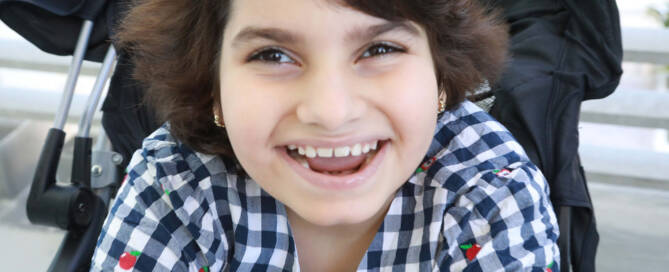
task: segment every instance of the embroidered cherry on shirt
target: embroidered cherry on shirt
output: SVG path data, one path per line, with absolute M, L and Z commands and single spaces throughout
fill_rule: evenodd
M 165 193 L 166 194 L 169 196 L 170 192 L 169 190 L 165 189 L 162 183 L 159 183 L 161 188 Z
M 552 272 L 552 268 L 554 264 L 554 261 L 552 261 L 547 267 L 545 270 L 547 272 Z
M 119 261 L 119 265 L 122 269 L 127 270 L 131 269 L 135 264 L 137 260 L 137 257 L 142 253 L 139 251 L 132 251 L 130 252 L 125 252 L 120 256 Z
M 460 248 L 464 250 L 466 250 L 465 255 L 468 260 L 471 261 L 474 259 L 479 252 L 481 248 L 479 244 L 473 243 L 475 244 L 470 244 L 460 245 Z
M 495 169 L 497 170 L 493 170 L 493 173 L 500 177 L 508 177 L 511 173 L 511 171 L 507 169 Z
M 209 272 L 209 270 L 208 266 L 204 266 L 197 271 L 199 272 Z
M 422 172 L 427 171 L 428 168 L 432 166 L 437 159 L 436 157 L 432 157 L 427 161 L 422 164 L 421 165 L 416 171 L 416 173 L 418 173 Z

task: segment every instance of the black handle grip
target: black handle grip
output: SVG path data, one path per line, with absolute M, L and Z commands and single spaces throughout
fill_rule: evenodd
M 91 217 L 91 208 L 93 200 L 92 192 L 87 188 L 82 188 L 77 184 L 74 186 L 60 186 L 56 185 L 56 177 L 58 165 L 64 142 L 65 134 L 62 130 L 51 128 L 48 133 L 46 141 L 39 159 L 35 173 L 27 204 L 27 212 L 28 218 L 32 223 L 41 225 L 54 226 L 67 230 L 80 227 L 84 227 L 89 224 Z M 89 154 L 88 162 L 90 166 L 90 154 Z
M 91 169 L 92 139 L 89 137 L 75 137 L 74 148 L 74 154 L 72 168 L 72 183 L 81 185 L 85 188 L 90 188 L 91 176 Z

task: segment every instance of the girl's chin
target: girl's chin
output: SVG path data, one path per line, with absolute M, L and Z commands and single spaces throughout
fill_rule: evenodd
M 334 213 L 329 216 L 316 215 L 312 215 L 308 214 L 304 216 L 301 216 L 301 218 L 310 224 L 315 226 L 322 227 L 338 227 L 358 225 L 371 220 L 374 214 L 369 215 L 365 214 L 351 214 L 350 212 L 345 214 Z
M 380 217 L 384 217 L 393 198 L 392 195 L 388 201 L 383 200 L 377 201 L 368 201 L 371 199 L 375 199 L 378 197 L 370 196 L 361 196 L 360 201 L 353 201 L 349 200 L 344 203 L 333 203 L 329 201 L 325 201 L 316 203 L 302 203 L 301 207 L 289 208 L 291 210 L 303 220 L 314 225 L 324 227 L 349 226 L 367 223 L 374 221 Z

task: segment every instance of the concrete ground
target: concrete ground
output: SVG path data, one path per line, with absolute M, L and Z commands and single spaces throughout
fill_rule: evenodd
M 591 182 L 590 186 L 600 237 L 597 259 L 597 270 L 610 272 L 617 271 L 669 271 L 669 263 L 669 191 L 654 189 L 643 189 L 625 186 Z M 18 201 L 0 203 L 0 239 L 2 243 L 0 254 L 1 271 L 46 271 L 63 237 L 63 231 L 30 225 L 25 217 L 24 206 L 26 194 L 18 195 Z
M 591 182 L 590 187 L 600 238 L 596 263 L 598 271 L 669 271 L 669 192 L 657 189 L 643 189 L 625 186 L 613 185 Z

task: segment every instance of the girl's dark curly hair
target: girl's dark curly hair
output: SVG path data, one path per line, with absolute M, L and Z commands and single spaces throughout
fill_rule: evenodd
M 216 126 L 213 121 L 212 108 L 219 95 L 218 62 L 223 34 L 231 6 L 231 0 L 138 0 L 126 15 L 115 38 L 115 44 L 132 56 L 135 66 L 134 76 L 146 89 L 145 99 L 156 112 L 160 121 L 168 121 L 173 136 L 198 152 L 223 155 L 230 158 L 235 158 L 225 130 Z M 479 4 L 477 0 L 337 0 L 338 3 L 370 15 L 392 21 L 410 20 L 420 25 L 426 30 L 434 62 L 439 89 L 447 94 L 447 110 L 461 102 L 484 81 L 493 82 L 500 74 L 506 61 L 508 37 L 507 28 L 497 15 Z

